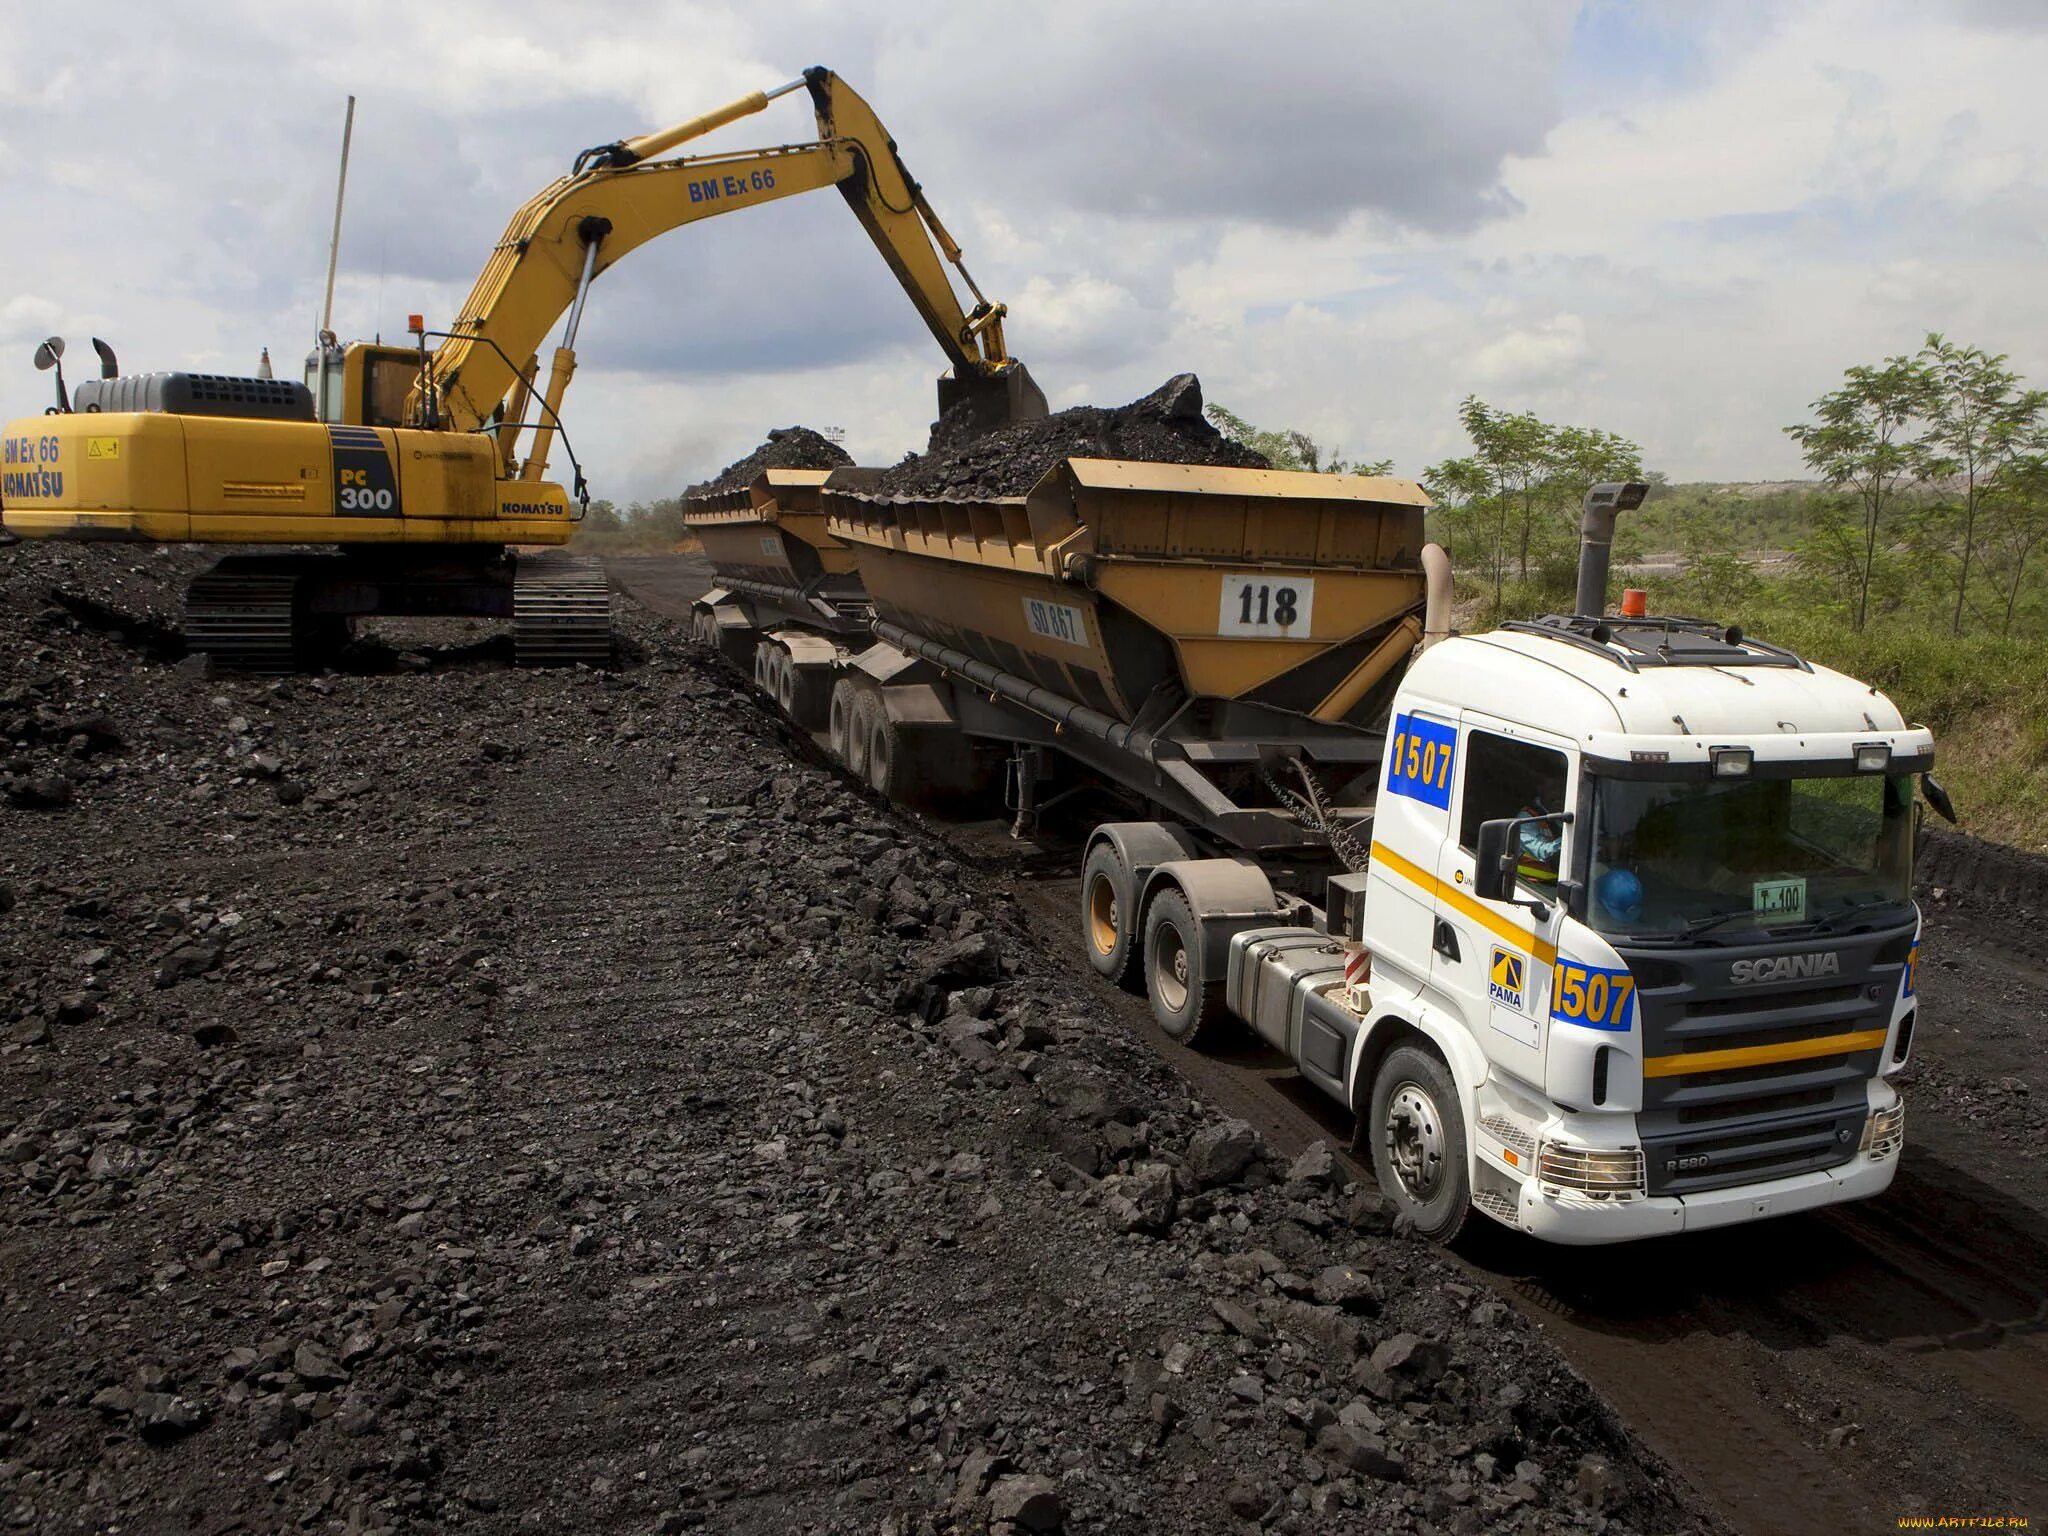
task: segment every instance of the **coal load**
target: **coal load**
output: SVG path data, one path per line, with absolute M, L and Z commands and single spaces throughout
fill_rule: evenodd
M 684 494 L 690 497 L 713 495 L 747 488 L 767 469 L 802 469 L 831 470 L 854 462 L 842 448 L 810 428 L 799 426 L 770 430 L 766 441 L 748 455 L 727 467 L 711 480 L 689 487 Z
M 1053 466 L 1072 456 L 1229 467 L 1270 468 L 1267 458 L 1221 434 L 1204 416 L 1200 382 L 1193 373 L 1177 375 L 1151 393 L 1121 408 L 1077 407 L 1038 420 L 1017 423 L 977 435 L 972 432 L 966 414 L 958 408 L 936 423 L 927 453 L 910 456 L 881 475 L 873 490 L 882 495 L 980 498 L 1025 495 Z

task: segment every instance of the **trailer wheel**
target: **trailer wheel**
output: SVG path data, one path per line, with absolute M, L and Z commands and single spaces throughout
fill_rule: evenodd
M 1376 1075 L 1369 1109 L 1372 1159 L 1381 1188 L 1398 1209 L 1409 1217 L 1419 1234 L 1434 1242 L 1448 1244 L 1461 1232 L 1471 1208 L 1466 1155 L 1466 1135 L 1455 1085 L 1442 1061 L 1432 1051 L 1406 1043 L 1387 1052 Z
M 1205 972 L 1200 930 L 1185 894 L 1173 889 L 1153 899 L 1143 924 L 1146 983 L 1156 1021 L 1169 1037 L 1184 1045 L 1194 1045 L 1206 1029 L 1212 1029 L 1225 1015 L 1222 978 L 1209 978 Z
M 1130 875 L 1113 842 L 1099 840 L 1084 863 L 1081 886 L 1080 915 L 1084 946 L 1093 969 L 1119 986 L 1132 987 L 1140 975 L 1136 962 L 1142 946 L 1134 942 L 1135 894 L 1131 889 Z
M 897 803 L 910 804 L 921 791 L 917 743 L 892 722 L 878 700 L 869 719 L 867 777 L 870 786 L 886 799 Z
M 851 774 L 864 782 L 869 781 L 870 751 L 875 721 L 880 712 L 879 702 L 868 689 L 856 689 L 853 702 L 853 712 L 849 722 L 845 762 Z
M 843 764 L 849 764 L 850 746 L 859 697 L 857 687 L 850 679 L 842 677 L 836 681 L 831 694 L 828 719 L 828 740 L 832 756 Z
M 780 654 L 775 684 L 775 697 L 779 707 L 785 715 L 793 720 L 796 715 L 797 670 L 793 658 L 785 651 Z
M 792 720 L 805 731 L 813 732 L 824 726 L 828 718 L 830 697 L 834 687 L 831 672 L 820 666 L 799 667 L 793 664 L 788 668 L 789 696 L 783 707 Z

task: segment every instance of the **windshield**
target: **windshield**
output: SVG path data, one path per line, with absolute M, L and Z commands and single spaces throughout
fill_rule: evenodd
M 1587 911 L 1593 928 L 1619 938 L 1671 938 L 1695 933 L 1754 938 L 1760 930 L 1846 925 L 1853 914 L 1886 915 L 1878 910 L 1908 901 L 1913 829 L 1911 777 L 1858 775 L 1809 778 L 1755 778 L 1678 782 L 1600 778 L 1595 781 Z

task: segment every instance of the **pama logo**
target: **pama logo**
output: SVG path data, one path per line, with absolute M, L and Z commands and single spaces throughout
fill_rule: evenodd
M 1495 945 L 1491 951 L 1488 991 L 1491 999 L 1518 1011 L 1524 1009 L 1526 964 L 1526 957 Z

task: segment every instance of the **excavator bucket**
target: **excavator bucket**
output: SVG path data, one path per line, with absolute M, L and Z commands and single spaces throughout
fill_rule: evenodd
M 1046 396 L 1022 363 L 1014 363 L 993 377 L 961 379 L 949 373 L 938 379 L 938 404 L 942 418 L 962 405 L 974 432 L 987 431 L 1016 422 L 1044 419 L 1049 413 Z

